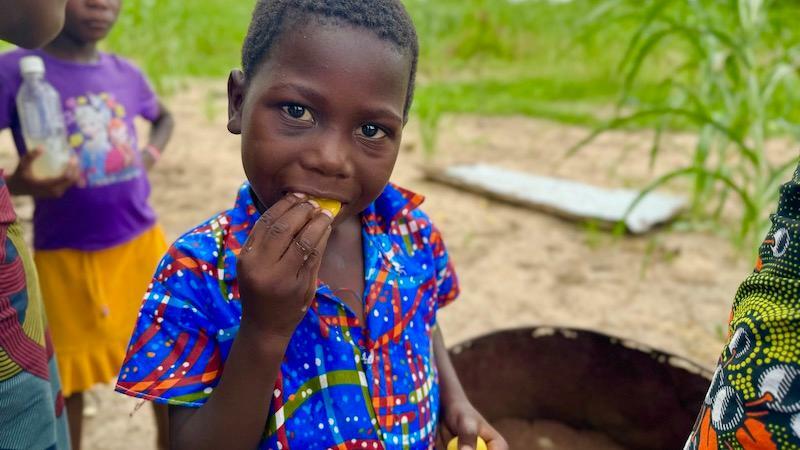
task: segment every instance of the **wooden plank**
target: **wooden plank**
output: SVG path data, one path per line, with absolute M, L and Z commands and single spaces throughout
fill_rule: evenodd
M 594 220 L 607 225 L 613 225 L 624 219 L 625 226 L 631 233 L 640 234 L 646 232 L 659 224 L 670 221 L 687 207 L 686 200 L 679 197 L 652 192 L 643 197 L 626 218 L 625 214 L 641 192 L 625 189 L 608 189 L 564 179 L 540 176 L 483 164 L 451 166 L 443 169 L 433 168 L 423 168 L 425 175 L 429 179 L 510 203 L 542 211 L 571 220 Z

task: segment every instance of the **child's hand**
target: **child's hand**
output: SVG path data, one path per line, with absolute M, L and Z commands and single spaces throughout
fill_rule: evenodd
M 146 171 L 150 171 L 161 158 L 161 151 L 156 147 L 152 144 L 147 144 L 140 152 L 142 163 Z
M 58 198 L 62 196 L 67 189 L 74 185 L 83 185 L 80 168 L 77 158 L 73 155 L 68 162 L 64 173 L 59 177 L 43 179 L 37 178 L 33 175 L 32 168 L 33 161 L 42 154 L 42 150 L 38 148 L 29 151 L 21 157 L 17 168 L 13 174 L 7 178 L 6 182 L 10 192 L 15 195 L 30 195 L 34 197 L 45 198 Z
M 157 161 L 157 159 L 154 155 L 149 152 L 143 150 L 140 151 L 142 162 L 143 167 L 144 166 L 145 170 L 149 172 L 155 165 Z
M 318 205 L 308 201 L 304 195 L 288 194 L 262 215 L 253 228 L 239 255 L 237 263 L 237 275 L 242 306 L 242 323 L 251 325 L 261 333 L 288 339 L 304 316 L 316 292 L 318 271 L 331 231 L 332 218 L 329 212 L 319 210 Z
M 443 450 L 448 441 L 454 437 L 458 437 L 459 450 L 475 450 L 478 436 L 485 440 L 489 450 L 510 450 L 505 440 L 482 416 L 468 400 L 460 400 L 447 405 L 442 405 L 443 413 L 440 423 L 439 436 L 441 440 L 440 446 Z

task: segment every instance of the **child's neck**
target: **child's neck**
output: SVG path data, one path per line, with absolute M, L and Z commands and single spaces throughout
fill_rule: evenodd
M 58 37 L 44 47 L 43 50 L 48 54 L 59 59 L 80 63 L 91 63 L 96 62 L 99 58 L 99 54 L 96 41 L 89 42 L 79 41 L 70 37 L 66 33 L 61 33 Z

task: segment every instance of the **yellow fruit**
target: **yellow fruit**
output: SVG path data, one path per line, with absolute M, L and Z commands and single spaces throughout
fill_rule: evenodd
M 319 204 L 320 208 L 330 211 L 335 218 L 341 210 L 341 202 L 331 199 L 311 197 L 311 200 L 315 201 Z
M 447 450 L 460 450 L 458 446 L 458 438 L 454 438 L 449 441 L 447 446 Z M 482 438 L 478 437 L 477 442 L 477 446 L 474 450 L 488 450 L 485 442 Z

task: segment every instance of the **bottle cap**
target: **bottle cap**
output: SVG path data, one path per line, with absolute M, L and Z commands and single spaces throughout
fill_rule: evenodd
M 41 57 L 34 55 L 29 55 L 31 56 L 26 56 L 20 59 L 20 70 L 23 75 L 28 74 L 45 74 L 45 68 L 44 63 Z

